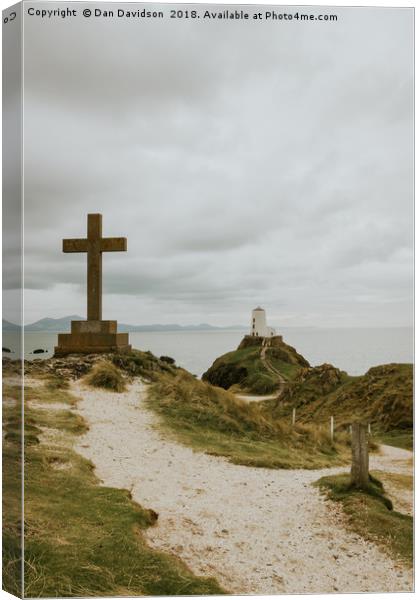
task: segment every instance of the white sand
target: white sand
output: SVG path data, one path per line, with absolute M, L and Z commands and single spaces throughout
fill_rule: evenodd
M 258 402 L 262 401 L 275 399 L 278 398 L 278 394 L 274 394 L 262 396 L 253 395 L 245 394 L 235 394 L 237 398 L 244 400 L 247 402 Z
M 311 484 L 322 476 L 342 469 L 310 471 L 258 469 L 230 464 L 225 459 L 197 453 L 165 437 L 154 428 L 156 416 L 141 405 L 146 386 L 137 381 L 127 393 L 117 394 L 83 388 L 80 383 L 73 384 L 73 390 L 80 399 L 77 409 L 89 423 L 90 429 L 81 439 L 75 450 L 94 462 L 98 477 L 107 485 L 131 490 L 135 501 L 160 513 L 157 525 L 146 532 L 149 542 L 156 548 L 175 553 L 183 559 L 196 574 L 213 576 L 232 593 L 263 594 L 317 592 L 412 591 L 412 572 L 389 558 L 374 545 L 347 531 L 344 526 L 344 518 L 337 505 L 325 500 Z M 391 469 L 395 457 L 401 469 L 411 454 L 387 448 L 385 456 L 372 460 L 372 467 Z

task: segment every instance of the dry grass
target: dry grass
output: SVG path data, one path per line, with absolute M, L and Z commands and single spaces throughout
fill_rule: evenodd
M 401 443 L 409 444 L 413 423 L 413 364 L 389 364 L 372 368 L 363 376 L 351 377 L 328 364 L 308 369 L 302 369 L 291 385 L 286 387 L 282 405 L 272 402 L 272 407 L 279 415 L 286 411 L 290 412 L 292 407 L 296 408 L 298 419 L 305 421 L 319 421 L 328 419 L 330 415 L 334 415 L 337 425 L 345 427 L 358 419 L 372 424 L 373 433 L 379 437 L 386 435 L 400 444 L 398 436 L 401 436 Z
M 258 403 L 249 403 L 236 397 L 231 393 L 196 379 L 185 371 L 180 371 L 176 377 L 170 376 L 163 377 L 150 388 L 148 405 L 160 415 L 162 425 L 183 443 L 197 449 L 213 454 L 228 457 L 233 463 L 272 468 L 317 468 L 345 463 L 349 459 L 348 437 L 344 434 L 331 441 L 327 429 L 319 426 L 303 425 L 292 426 L 284 420 L 275 418 Z
M 89 373 L 84 378 L 85 383 L 93 387 L 97 387 L 115 392 L 122 392 L 126 390 L 126 381 L 120 369 L 110 362 L 104 360 L 95 364 Z

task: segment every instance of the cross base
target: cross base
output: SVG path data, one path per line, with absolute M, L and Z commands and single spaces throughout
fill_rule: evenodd
M 117 333 L 117 321 L 110 321 L 89 320 L 85 321 L 71 321 L 71 333 L 62 334 L 58 334 L 58 344 L 55 348 L 54 356 L 62 356 L 75 353 L 82 354 L 99 353 L 122 352 L 126 352 L 131 350 L 128 333 Z

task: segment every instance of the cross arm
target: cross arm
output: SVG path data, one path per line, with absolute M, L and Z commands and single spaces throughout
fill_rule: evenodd
M 127 251 L 127 238 L 122 237 L 120 238 L 101 238 L 101 252 L 122 251 Z
M 63 239 L 63 252 L 67 253 L 76 252 L 88 252 L 88 239 Z

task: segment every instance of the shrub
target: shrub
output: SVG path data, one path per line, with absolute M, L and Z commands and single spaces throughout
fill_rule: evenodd
M 203 380 L 207 381 L 213 385 L 220 387 L 224 389 L 229 389 L 232 385 L 239 384 L 244 381 L 248 374 L 247 368 L 234 365 L 235 364 L 228 364 L 224 363 L 216 367 L 211 367 L 207 372 L 203 374 Z
M 85 378 L 85 382 L 94 387 L 98 387 L 118 392 L 122 392 L 126 389 L 125 380 L 122 374 L 118 368 L 108 361 L 101 361 L 94 365 L 92 369 Z
M 175 359 L 171 358 L 173 357 L 165 356 L 160 356 L 160 361 L 164 362 L 168 364 L 174 365 L 175 363 Z

